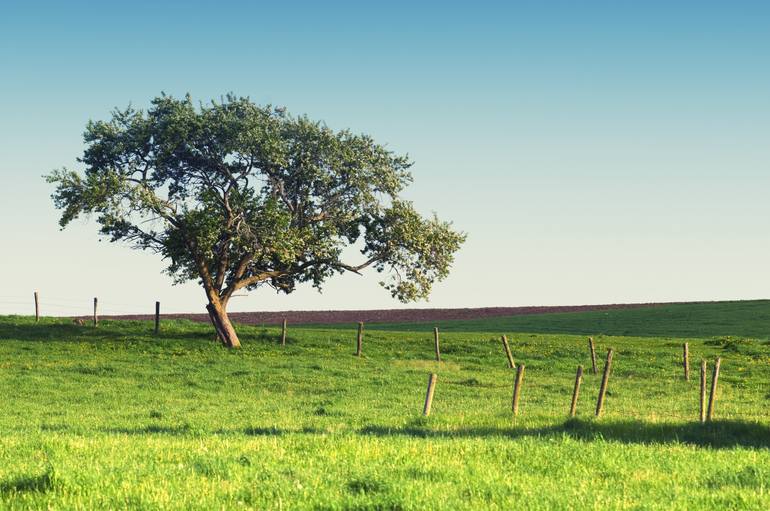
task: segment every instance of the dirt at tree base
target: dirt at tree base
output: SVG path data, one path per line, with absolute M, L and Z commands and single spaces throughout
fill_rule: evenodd
M 400 309 L 363 310 L 294 311 L 232 312 L 228 314 L 232 321 L 242 324 L 257 325 L 272 325 L 279 324 L 285 319 L 292 324 L 328 324 L 365 322 L 372 323 L 428 322 L 447 320 L 476 320 L 491 317 L 497 317 L 540 314 L 614 310 L 639 308 L 675 304 L 671 303 L 662 303 L 612 304 L 596 305 L 562 306 L 489 307 L 485 308 L 422 308 Z M 162 319 L 185 319 L 202 322 L 211 323 L 208 314 L 179 313 L 161 314 Z M 103 316 L 104 319 L 149 320 L 155 317 L 151 314 L 139 315 Z

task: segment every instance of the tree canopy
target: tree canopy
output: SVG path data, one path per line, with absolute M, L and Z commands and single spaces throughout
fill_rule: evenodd
M 82 214 L 94 214 L 104 236 L 155 252 L 168 261 L 167 272 L 178 282 L 199 280 L 209 300 L 208 310 L 222 342 L 231 347 L 239 344 L 225 311 L 234 292 L 266 285 L 288 294 L 305 281 L 318 288 L 331 276 L 372 267 L 383 275 L 380 284 L 398 299 L 405 302 L 428 298 L 433 283 L 447 277 L 454 255 L 466 237 L 435 216 L 425 219 L 400 194 L 411 181 L 410 160 L 379 145 L 369 136 L 334 130 L 305 116 L 291 116 L 285 109 L 257 105 L 247 98 L 229 95 L 218 102 L 195 105 L 189 95 L 180 99 L 161 94 L 146 111 L 130 107 L 114 111 L 108 121 L 89 121 L 84 136 L 86 147 L 80 160 L 82 173 L 62 168 L 45 177 L 56 187 L 52 197 L 61 214 L 62 229 Z M 360 248 L 359 261 L 342 260 L 345 247 Z

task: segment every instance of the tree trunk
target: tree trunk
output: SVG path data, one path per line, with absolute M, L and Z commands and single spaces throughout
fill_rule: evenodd
M 223 345 L 229 348 L 240 348 L 240 343 L 236 332 L 229 319 L 224 305 L 218 300 L 211 300 L 206 307 L 218 336 Z

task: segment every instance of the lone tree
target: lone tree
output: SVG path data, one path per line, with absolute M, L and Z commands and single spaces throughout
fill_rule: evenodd
M 230 348 L 241 345 L 225 310 L 234 292 L 266 285 L 289 294 L 298 283 L 311 282 L 318 290 L 330 276 L 372 267 L 386 276 L 380 284 L 403 303 L 428 297 L 433 283 L 446 277 L 455 253 L 466 238 L 437 217 L 426 219 L 398 195 L 411 180 L 409 158 L 392 153 L 367 136 L 329 129 L 322 123 L 287 114 L 284 109 L 256 105 L 248 99 L 230 95 L 219 102 L 196 106 L 188 95 L 183 99 L 162 95 L 154 99 L 149 110 L 114 110 L 109 121 L 88 122 L 84 136 L 83 174 L 61 168 L 45 177 L 56 186 L 52 198 L 62 213 L 60 224 L 62 229 L 81 214 L 96 214 L 101 233 L 114 241 L 124 241 L 137 248 L 155 251 L 170 262 L 166 271 L 178 282 L 197 279 L 203 287 L 208 301 L 207 309 L 221 342 Z M 343 261 L 343 249 L 352 245 L 361 250 L 360 262 Z

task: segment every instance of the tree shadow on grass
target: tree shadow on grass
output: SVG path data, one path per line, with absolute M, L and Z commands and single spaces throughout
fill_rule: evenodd
M 10 340 L 41 343 L 53 341 L 58 342 L 87 343 L 124 342 L 128 340 L 153 343 L 167 341 L 185 341 L 189 340 L 200 341 L 202 345 L 216 343 L 212 329 L 210 333 L 205 327 L 197 329 L 162 329 L 157 336 L 153 332 L 153 324 L 149 321 L 105 320 L 96 328 L 88 321 L 83 325 L 77 325 L 67 318 L 45 318 L 38 323 L 23 317 L 17 321 L 12 317 L 0 318 L 0 340 Z M 269 335 L 252 336 L 257 340 L 271 340 Z
M 238 435 L 253 436 L 257 437 L 262 436 L 283 436 L 289 434 L 317 434 L 326 433 L 323 430 L 311 427 L 306 427 L 290 429 L 279 428 L 274 426 L 250 426 L 245 428 L 233 429 L 220 429 L 208 432 L 204 429 L 197 429 L 188 424 L 174 425 L 151 424 L 137 427 L 119 427 L 100 429 L 104 433 L 122 435 L 136 436 L 159 435 L 184 437 L 186 436 L 197 437 L 213 435 Z
M 50 469 L 42 474 L 33 476 L 27 475 L 0 482 L 0 495 L 16 493 L 44 493 L 50 491 L 53 487 L 53 481 L 52 472 Z
M 308 426 L 300 428 L 279 428 L 272 426 L 264 427 L 252 426 L 241 430 L 220 430 L 216 433 L 225 434 L 243 434 L 247 436 L 283 436 L 289 434 L 304 434 L 308 435 L 313 434 L 322 434 L 327 432 L 325 430 Z
M 150 424 L 144 426 L 129 428 L 113 428 L 103 429 L 102 431 L 110 434 L 133 435 L 138 435 L 142 436 L 155 434 L 159 435 L 178 436 L 194 436 L 200 433 L 187 424 L 174 425 Z
M 243 430 L 243 434 L 250 436 L 281 436 L 287 433 L 285 430 L 274 427 L 248 427 Z
M 40 323 L 0 321 L 0 339 L 41 342 L 52 341 L 64 341 L 83 342 L 126 337 L 126 333 L 103 328 L 95 328 L 91 326 L 81 326 L 70 323 L 61 322 L 51 323 Z
M 97 343 L 102 344 L 110 342 L 124 343 L 128 340 L 142 342 L 153 345 L 171 341 L 184 342 L 193 341 L 197 347 L 204 347 L 208 345 L 221 346 L 210 325 L 195 324 L 190 328 L 176 328 L 162 325 L 159 333 L 155 335 L 153 321 L 119 320 L 103 320 L 98 327 L 93 327 L 89 320 L 83 325 L 77 325 L 67 318 L 44 318 L 39 324 L 26 317 L 17 320 L 12 317 L 0 318 L 0 340 L 10 340 L 41 343 L 50 342 L 79 343 Z M 237 325 L 240 339 L 246 344 L 253 343 L 260 346 L 280 343 L 280 333 L 271 333 L 267 330 L 250 328 L 242 329 Z M 291 337 L 287 337 L 287 346 L 297 342 Z
M 473 438 L 497 436 L 512 439 L 528 437 L 568 437 L 583 441 L 595 441 L 600 440 L 625 443 L 646 444 L 663 444 L 676 443 L 715 448 L 749 447 L 754 448 L 770 448 L 770 427 L 755 422 L 733 421 L 716 421 L 704 424 L 697 423 L 650 423 L 629 421 L 605 422 L 590 420 L 571 419 L 561 424 L 539 428 L 501 428 L 485 427 L 454 430 L 433 430 L 419 425 L 400 428 L 389 428 L 373 425 L 365 427 L 358 432 L 363 435 L 386 436 L 409 436 L 419 438 Z
M 603 441 L 633 444 L 683 444 L 720 449 L 740 447 L 770 449 L 770 426 L 750 421 L 716 421 L 704 424 L 695 422 L 687 423 L 652 423 L 632 421 L 604 421 L 573 419 L 551 426 L 535 428 L 517 427 L 482 427 L 441 430 L 430 429 L 430 421 L 420 418 L 409 425 L 395 428 L 377 425 L 369 425 L 356 432 L 363 436 L 390 437 L 409 437 L 429 439 L 440 438 L 452 439 L 497 437 L 512 440 L 531 437 L 544 438 L 570 438 L 582 441 Z M 101 430 L 111 434 L 136 435 L 205 436 L 209 434 L 220 435 L 273 436 L 278 437 L 290 434 L 310 435 L 328 433 L 328 431 L 312 427 L 283 429 L 273 426 L 252 426 L 242 429 L 222 429 L 208 433 L 185 424 L 179 425 L 151 424 L 134 428 L 114 428 Z

